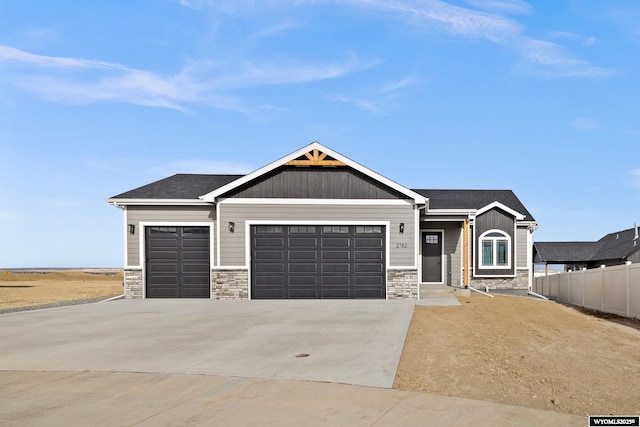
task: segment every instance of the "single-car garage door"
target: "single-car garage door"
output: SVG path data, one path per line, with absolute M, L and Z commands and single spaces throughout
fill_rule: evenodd
M 210 246 L 209 227 L 173 226 L 155 226 L 146 228 L 146 298 L 210 298 Z
M 253 299 L 336 298 L 386 298 L 385 245 L 385 228 L 378 225 L 318 226 L 252 225 L 251 232 L 252 271 L 251 276 L 251 295 Z

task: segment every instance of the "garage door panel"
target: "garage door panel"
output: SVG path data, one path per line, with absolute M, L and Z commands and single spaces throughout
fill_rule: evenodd
M 324 285 L 332 286 L 339 285 L 346 285 L 346 286 L 350 285 L 351 281 L 351 276 L 349 275 L 338 275 L 330 276 L 324 275 L 326 276 L 322 276 L 322 281 L 320 282 Z
M 307 287 L 311 286 L 316 287 L 318 283 L 318 276 L 288 276 L 288 285 L 293 288 L 295 287 L 299 288 L 300 287 Z
M 167 260 L 169 261 L 178 259 L 177 258 L 177 251 L 175 250 L 168 250 L 164 251 L 158 250 L 153 250 L 148 252 L 148 258 L 155 261 Z
M 203 251 L 197 250 L 199 251 L 183 251 L 183 260 L 186 262 L 198 262 L 203 265 L 209 258 L 209 252 L 202 250 Z M 206 263 L 208 266 L 208 261 Z
M 288 266 L 289 273 L 317 273 L 318 269 L 318 263 L 290 263 Z
M 383 238 L 377 238 L 373 237 L 365 238 L 360 238 L 356 237 L 353 245 L 357 248 L 384 248 L 384 242 Z
M 355 258 L 358 260 L 366 260 L 379 261 L 383 259 L 383 252 L 381 251 L 359 251 L 355 253 Z
M 256 263 L 254 268 L 255 272 L 260 273 L 284 273 L 285 267 L 283 263 Z
M 285 256 L 284 255 L 284 251 L 271 251 L 259 250 L 261 251 L 256 251 L 254 256 L 256 260 L 264 261 L 269 260 L 277 260 L 281 261 L 284 260 Z
M 177 273 L 178 268 L 177 264 L 173 263 L 172 264 L 166 263 L 149 263 L 147 266 L 147 275 L 152 274 L 152 275 L 156 274 Z
M 355 263 L 354 266 L 355 272 L 364 274 L 365 273 L 372 273 L 379 274 L 384 272 L 384 268 L 381 264 L 377 263 Z
M 261 276 L 255 280 L 257 284 L 266 288 L 271 287 L 282 287 L 285 282 L 285 278 L 282 274 L 278 276 Z
M 348 263 L 340 263 L 334 262 L 332 263 L 323 263 L 321 266 L 323 273 L 350 273 L 352 270 L 352 264 Z
M 351 251 L 335 250 L 333 251 L 323 251 L 322 254 L 322 259 L 328 261 L 340 260 L 341 261 L 346 260 L 350 260 L 351 258 Z
M 289 251 L 288 254 L 288 259 L 291 260 L 317 260 L 317 252 L 313 251 Z
M 357 226 L 336 226 L 251 226 L 251 294 L 253 298 L 385 298 L 386 294 L 385 252 L 384 227 L 362 227 L 361 234 L 357 234 Z M 284 257 L 273 255 L 285 253 Z
M 260 238 L 256 238 L 254 242 L 254 247 L 258 248 L 267 247 L 282 247 L 284 244 L 284 239 L 282 238 L 268 238 L 262 237 Z
M 335 247 L 348 248 L 351 246 L 351 239 L 348 237 L 342 237 L 338 238 L 330 237 L 323 237 L 322 242 L 322 248 L 331 248 Z
M 190 227 L 146 227 L 145 238 L 146 268 L 146 297 L 151 298 L 208 298 L 210 294 L 210 250 L 209 227 Z
M 382 278 L 378 275 L 374 275 L 376 276 L 356 276 L 355 279 L 355 284 L 359 286 L 365 285 L 369 285 L 378 286 L 382 284 Z
M 289 247 L 294 248 L 316 248 L 318 245 L 318 239 L 314 237 L 309 237 L 303 238 L 298 237 L 294 238 L 288 238 Z

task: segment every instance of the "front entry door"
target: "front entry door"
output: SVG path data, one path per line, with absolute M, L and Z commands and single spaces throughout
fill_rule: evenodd
M 430 231 L 422 233 L 422 282 L 442 283 L 442 232 L 438 231 Z

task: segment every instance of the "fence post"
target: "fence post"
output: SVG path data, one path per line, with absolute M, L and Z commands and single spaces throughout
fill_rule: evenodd
M 629 270 L 631 263 L 627 261 L 626 266 L 626 294 L 627 310 L 626 309 L 627 316 L 625 317 L 629 318 L 630 316 L 630 275 Z
M 601 271 L 601 312 L 604 312 L 604 308 L 605 292 L 604 290 L 605 286 L 604 287 L 605 281 L 605 265 L 600 265 Z
M 586 278 L 586 269 L 582 269 L 584 270 L 581 270 L 582 280 L 582 307 L 585 307 L 585 298 Z
M 567 303 L 571 304 L 571 288 L 572 278 L 572 274 L 569 275 L 568 286 L 568 299 Z

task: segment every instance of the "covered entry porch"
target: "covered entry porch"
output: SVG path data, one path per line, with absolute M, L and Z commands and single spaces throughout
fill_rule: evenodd
M 419 254 L 418 272 L 421 294 L 425 293 L 427 289 L 441 288 L 445 287 L 464 288 L 468 286 L 469 280 L 469 269 L 464 267 L 469 265 L 469 223 L 467 219 L 428 220 L 424 219 L 420 222 L 419 235 L 419 244 L 418 248 Z

